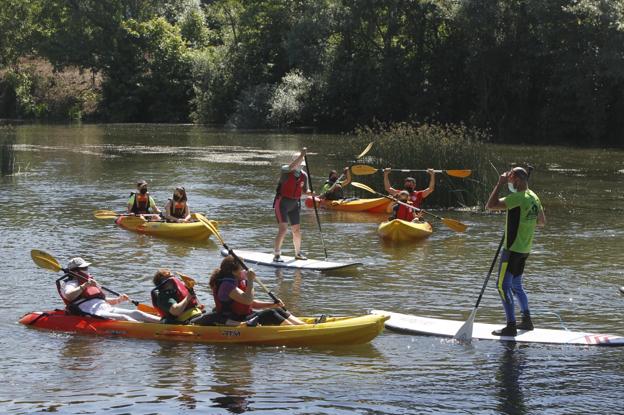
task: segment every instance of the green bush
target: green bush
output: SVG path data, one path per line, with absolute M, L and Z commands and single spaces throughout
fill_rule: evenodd
M 303 114 L 306 108 L 306 104 L 312 87 L 312 81 L 307 78 L 298 70 L 293 70 L 284 76 L 281 82 L 275 89 L 270 100 L 270 104 L 269 122 L 274 126 L 278 128 L 284 128 L 300 122 L 303 118 Z

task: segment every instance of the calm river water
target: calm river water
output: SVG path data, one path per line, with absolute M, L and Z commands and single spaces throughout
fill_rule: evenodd
M 147 301 L 154 270 L 164 266 L 185 272 L 201 282 L 200 296 L 210 305 L 206 278 L 220 260 L 216 242 L 188 243 L 151 238 L 121 230 L 110 221 L 95 220 L 91 213 L 97 209 L 122 209 L 137 179 L 148 179 L 157 202 L 163 205 L 177 183 L 186 186 L 191 207 L 221 222 L 222 234 L 232 247 L 270 251 L 276 228 L 271 208 L 278 168 L 298 148 L 306 144 L 317 189 L 329 168 L 340 168 L 346 163 L 331 154 L 338 138 L 325 136 L 232 133 L 191 126 L 23 126 L 14 131 L 0 130 L 2 142 L 15 142 L 15 174 L 0 178 L 0 201 L 4 218 L 0 225 L 0 266 L 4 271 L 0 323 L 0 413 L 244 413 L 368 414 L 377 413 L 621 413 L 624 394 L 624 349 L 537 345 L 512 345 L 481 340 L 468 346 L 433 337 L 418 337 L 385 332 L 369 344 L 356 347 L 302 348 L 222 346 L 79 336 L 32 330 L 15 323 L 25 312 L 61 307 L 51 272 L 37 268 L 28 255 L 33 248 L 50 252 L 64 264 L 69 257 L 79 255 L 94 263 L 90 270 L 107 286 Z M 624 284 L 624 198 L 623 194 L 624 152 L 617 151 L 527 147 L 494 148 L 506 162 L 531 161 L 537 168 L 532 184 L 546 207 L 549 225 L 540 232 L 526 270 L 526 283 L 537 326 L 560 329 L 559 315 L 568 329 L 624 334 L 624 300 L 617 287 Z M 465 212 L 442 212 L 471 226 L 466 234 L 458 234 L 434 222 L 435 234 L 425 242 L 399 247 L 383 244 L 376 235 L 376 226 L 385 217 L 322 211 L 323 228 L 331 259 L 357 259 L 365 264 L 356 270 L 331 274 L 259 269 L 259 275 L 297 315 L 351 315 L 367 313 L 372 308 L 464 320 L 471 311 L 501 235 L 504 216 Z M 311 257 L 323 256 L 313 211 L 303 208 L 304 249 Z M 501 324 L 505 318 L 492 280 L 476 320 Z

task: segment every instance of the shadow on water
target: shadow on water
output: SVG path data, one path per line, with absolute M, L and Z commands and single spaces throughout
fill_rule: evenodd
M 8 136 L 1 139 L 0 146 L 0 172 L 2 176 L 10 175 L 14 173 L 15 165 L 15 149 L 14 149 L 16 138 L 12 134 Z
M 526 366 L 526 356 L 524 352 L 518 344 L 514 342 L 504 342 L 502 345 L 504 349 L 500 359 L 498 370 L 495 377 L 498 390 L 498 403 L 497 408 L 501 413 L 508 414 L 523 414 L 527 413 L 527 409 L 524 400 L 520 379 L 523 371 Z
M 249 399 L 253 396 L 252 387 L 253 380 L 252 373 L 252 364 L 245 349 L 233 353 L 231 348 L 221 347 L 217 347 L 213 349 L 214 351 L 214 357 L 211 369 L 216 384 L 212 388 L 213 391 L 219 394 L 219 396 L 212 398 L 213 407 L 223 408 L 232 413 L 239 414 L 243 413 L 249 410 L 250 404 L 254 402 Z

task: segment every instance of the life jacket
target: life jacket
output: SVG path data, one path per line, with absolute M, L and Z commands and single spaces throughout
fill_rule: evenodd
M 132 207 L 131 212 L 135 214 L 145 214 L 149 213 L 150 203 L 150 197 L 149 192 L 144 194 L 131 192 L 130 196 L 134 195 L 134 202 Z
M 325 192 L 324 197 L 328 200 L 335 200 L 344 199 L 344 194 L 342 186 L 338 187 L 334 187 L 334 190 L 330 192 L 330 191 Z M 324 184 L 329 185 L 329 189 L 330 188 L 337 182 L 328 180 Z
M 409 193 L 409 199 L 414 206 L 416 208 L 420 208 L 422 204 L 423 198 L 423 192 L 414 190 L 415 191 L 408 191 Z
M 87 286 L 75 299 L 71 301 L 64 297 L 62 290 L 61 283 L 69 280 L 73 278 L 77 278 L 80 284 L 81 283 L 93 278 L 88 274 L 77 270 L 63 276 L 56 280 L 57 291 L 65 304 L 68 311 L 72 314 L 85 314 L 79 309 L 79 305 L 89 300 L 98 298 L 99 299 L 105 300 L 106 296 L 100 287 L 96 286 Z
M 276 191 L 276 197 L 283 197 L 296 200 L 300 199 L 302 192 L 302 188 L 305 182 L 306 178 L 305 173 L 302 171 L 298 177 L 296 177 L 293 171 L 287 172 L 287 178 L 284 182 L 279 181 Z
M 411 208 L 401 204 L 397 204 L 393 209 L 394 211 L 394 215 L 395 219 L 399 219 L 410 222 L 416 218 L 415 214 L 414 213 L 413 208 Z
M 169 198 L 170 204 L 170 210 L 169 214 L 172 216 L 180 219 L 185 217 L 185 213 L 186 203 L 184 202 L 175 202 L 174 200 L 170 199 Z
M 201 313 L 198 308 L 198 302 L 194 294 L 191 300 L 187 305 L 185 309 L 179 316 L 175 316 L 168 311 L 170 310 L 164 310 L 158 307 L 158 296 L 160 293 L 163 286 L 170 281 L 174 282 L 173 294 L 173 298 L 178 302 L 182 301 L 191 293 L 184 283 L 175 277 L 171 277 L 162 282 L 151 291 L 151 297 L 153 305 L 161 316 L 169 320 L 175 320 L 181 322 L 185 322 Z
M 242 279 L 237 283 L 235 278 L 232 276 L 228 276 L 224 277 L 218 277 L 214 288 L 212 289 L 215 306 L 215 312 L 229 318 L 242 321 L 245 317 L 253 312 L 251 305 L 245 305 L 229 298 L 227 301 L 222 301 L 218 298 L 218 294 L 221 284 L 226 281 L 230 282 L 237 286 L 240 289 L 244 291 L 247 287 L 247 280 Z

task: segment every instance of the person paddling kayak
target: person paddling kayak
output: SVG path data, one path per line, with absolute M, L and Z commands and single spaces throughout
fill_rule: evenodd
M 321 189 L 320 193 L 320 197 L 327 200 L 340 200 L 345 198 L 343 189 L 350 184 L 352 180 L 350 170 L 348 166 L 343 169 L 343 174 L 346 178 L 341 181 L 338 175 L 336 170 L 330 171 L 328 179 L 324 184 Z
M 144 180 L 137 181 L 137 191 L 131 193 L 127 203 L 127 212 L 137 215 L 156 214 L 161 214 L 154 200 L 148 192 L 148 183 Z
M 245 272 L 239 262 L 233 256 L 229 255 L 223 259 L 219 268 L 215 269 L 211 275 L 210 282 L 215 304 L 215 309 L 220 321 L 227 325 L 238 325 L 242 322 L 247 322 L 248 325 L 300 325 L 305 323 L 284 309 L 284 304 L 280 299 L 278 303 L 259 301 L 255 299 L 254 290 L 255 272 L 251 269 Z
M 409 199 L 415 208 L 421 208 L 423 200 L 429 196 L 435 189 L 435 171 L 432 169 L 427 169 L 427 173 L 429 174 L 430 178 L 428 187 L 426 189 L 417 191 L 416 188 L 416 181 L 414 178 L 410 177 L 405 178 L 404 183 L 403 190 L 407 191 L 409 195 Z M 384 186 L 386 191 L 393 196 L 398 196 L 402 189 L 396 189 L 392 187 L 389 179 L 389 175 L 392 169 L 387 167 L 384 171 Z
M 288 223 L 290 222 L 295 252 L 295 258 L 299 260 L 307 260 L 301 249 L 300 214 L 301 204 L 300 199 L 303 192 L 308 193 L 307 175 L 302 169 L 306 152 L 305 146 L 299 153 L 294 155 L 291 163 L 281 167 L 281 173 L 273 205 L 279 229 L 274 242 L 274 262 L 284 262 L 281 258 L 281 248 L 288 229 Z
M 492 334 L 502 336 L 517 336 L 517 330 L 533 330 L 533 324 L 531 319 L 527 296 L 522 285 L 522 278 L 526 261 L 530 252 L 534 236 L 536 225 L 544 226 L 546 221 L 543 207 L 537 195 L 528 188 L 528 173 L 524 168 L 516 167 L 501 175 L 490 196 L 485 208 L 491 210 L 506 210 L 505 238 L 500 263 L 497 287 L 506 315 L 507 323 L 506 327 L 492 332 Z M 514 305 L 514 295 L 517 297 L 522 315 L 521 324 L 516 324 Z M 511 193 L 507 196 L 499 199 L 498 195 L 501 187 L 506 185 Z
M 79 257 L 75 257 L 70 260 L 67 266 L 68 273 L 62 277 L 57 282 L 57 289 L 67 308 L 67 311 L 72 314 L 96 316 L 109 319 L 136 322 L 148 322 L 157 323 L 161 320 L 159 317 L 137 310 L 130 310 L 114 306 L 130 299 L 125 293 L 116 298 L 107 298 L 97 281 L 88 273 L 88 267 L 92 264 Z
M 187 195 L 184 187 L 180 186 L 175 188 L 172 199 L 169 199 L 164 208 L 164 216 L 167 222 L 183 223 L 191 220 L 190 208 L 187 202 Z
M 168 269 L 160 269 L 155 274 L 153 278 L 153 283 L 155 287 L 151 292 L 152 304 L 160 313 L 163 319 L 162 321 L 167 324 L 187 324 L 192 323 L 193 319 L 201 317 L 203 313 L 203 307 L 198 301 L 192 288 L 188 288 L 183 281 L 174 276 Z

